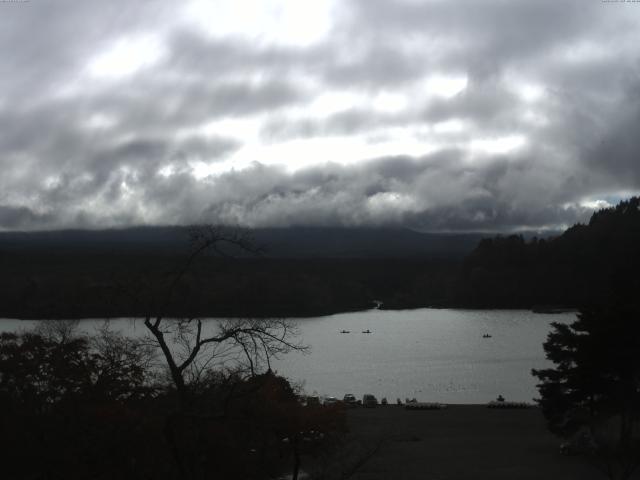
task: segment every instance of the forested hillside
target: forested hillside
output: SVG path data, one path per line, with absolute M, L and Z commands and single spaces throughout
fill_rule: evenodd
M 307 316 L 370 308 L 379 300 L 388 308 L 408 308 L 446 304 L 460 262 L 479 240 L 479 235 L 432 235 L 400 229 L 324 229 L 320 228 L 266 229 L 248 232 L 259 252 L 249 252 L 229 246 L 222 256 L 208 251 L 194 262 L 169 302 L 160 301 L 177 272 L 184 266 L 189 250 L 188 228 L 180 227 L 155 227 L 105 231 L 70 231 L 23 233 L 19 232 L 0 235 L 0 317 L 39 318 L 68 318 L 142 315 L 160 309 L 167 315 L 246 316 Z
M 604 301 L 614 296 L 631 297 L 639 288 L 638 271 L 640 264 L 640 198 L 634 197 L 613 207 L 601 210 L 593 214 L 588 224 L 573 226 L 556 238 L 526 240 L 520 235 L 502 236 L 482 240 L 474 251 L 465 259 L 453 297 L 453 304 L 478 307 L 512 307 L 522 308 L 571 307 Z

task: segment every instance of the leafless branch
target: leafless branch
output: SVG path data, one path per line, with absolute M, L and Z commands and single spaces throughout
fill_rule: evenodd
M 228 360 L 230 352 L 238 352 L 244 355 L 250 375 L 254 375 L 261 366 L 265 365 L 270 369 L 272 359 L 291 351 L 306 351 L 308 347 L 296 341 L 298 332 L 294 324 L 284 319 L 248 319 L 217 321 L 213 320 L 207 324 L 215 328 L 211 331 L 205 327 L 202 319 L 193 317 L 174 320 L 166 319 L 164 315 L 174 298 L 176 290 L 192 267 L 197 258 L 209 251 L 225 256 L 232 256 L 229 250 L 255 254 L 261 254 L 263 249 L 256 246 L 247 231 L 209 226 L 197 226 L 190 230 L 190 252 L 185 262 L 173 272 L 160 306 L 155 314 L 148 313 L 144 320 L 144 324 L 162 351 L 175 386 L 181 393 L 186 391 L 185 375 L 197 379 L 200 375 L 204 365 L 209 366 L 213 365 L 215 356 L 222 352 L 224 361 Z

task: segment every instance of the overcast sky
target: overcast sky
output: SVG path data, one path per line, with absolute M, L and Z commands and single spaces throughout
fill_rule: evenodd
M 500 231 L 559 228 L 587 219 L 592 210 L 640 191 L 640 3 L 636 1 L 548 0 L 268 0 L 32 0 L 0 3 L 0 230 L 18 230 L 212 222 L 254 227 L 299 225 L 402 226 L 428 231 Z

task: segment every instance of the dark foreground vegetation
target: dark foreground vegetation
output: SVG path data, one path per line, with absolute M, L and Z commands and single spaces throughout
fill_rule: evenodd
M 622 480 L 630 478 L 640 466 L 640 363 L 637 358 L 640 351 L 640 311 L 635 300 L 622 294 L 616 296 L 615 301 L 583 308 L 574 322 L 570 324 L 554 323 L 544 347 L 548 359 L 553 362 L 554 367 L 531 372 L 541 381 L 538 387 L 540 394 L 539 403 L 550 430 L 567 441 L 563 446 L 564 453 L 580 455 L 587 459 L 611 479 Z
M 344 412 L 338 407 L 304 406 L 287 380 L 271 372 L 247 374 L 241 370 L 203 369 L 179 388 L 161 368 L 154 367 L 154 350 L 145 341 L 126 338 L 105 329 L 94 337 L 80 336 L 58 323 L 28 334 L 0 334 L 0 441 L 2 479 L 177 479 L 228 478 L 249 479 L 274 478 L 283 472 L 294 472 L 312 465 L 322 465 L 322 459 L 341 444 L 345 429 Z

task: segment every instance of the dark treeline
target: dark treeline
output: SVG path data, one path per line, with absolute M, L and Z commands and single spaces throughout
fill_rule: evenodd
M 611 208 L 601 210 L 593 214 L 588 224 L 573 226 L 556 238 L 526 240 L 521 236 L 516 235 L 482 240 L 478 246 L 465 260 L 456 287 L 453 299 L 453 304 L 471 307 L 527 308 L 564 307 L 574 307 L 607 302 L 613 297 L 633 298 L 639 287 L 638 270 L 640 263 L 640 198 L 634 197 Z
M 385 308 L 409 308 L 445 304 L 460 261 L 455 259 L 319 259 L 219 258 L 210 256 L 201 258 L 184 279 L 174 302 L 163 306 L 163 313 L 172 316 L 309 316 L 371 308 L 375 300 L 384 302 Z M 148 312 L 149 298 L 162 290 L 183 258 L 179 256 L 108 253 L 91 255 L 68 252 L 31 252 L 27 254 L 13 254 L 2 257 L 3 269 L 0 278 L 0 316 L 12 318 L 69 318 L 143 316 Z
M 430 235 L 399 229 L 360 229 L 294 228 L 292 229 L 265 229 L 249 232 L 259 252 L 249 252 L 229 246 L 227 251 L 204 255 L 182 280 L 180 293 L 171 304 L 162 306 L 163 313 L 176 316 L 191 314 L 213 316 L 310 316 L 371 308 L 376 300 L 383 302 L 385 308 L 407 308 L 447 304 L 460 261 L 480 239 L 479 235 Z M 19 232 L 0 235 L 0 316 L 22 318 L 66 318 L 140 316 L 148 313 L 148 299 L 166 287 L 166 282 L 183 262 L 189 249 L 188 228 L 159 227 L 107 231 Z
M 231 316 L 311 316 L 371 308 L 376 300 L 383 302 L 383 308 L 454 307 L 485 308 L 570 308 L 608 299 L 612 292 L 637 289 L 638 246 L 640 242 L 639 198 L 634 198 L 595 213 L 587 225 L 575 225 L 557 237 L 532 238 L 522 235 L 500 236 L 480 240 L 478 235 L 426 235 L 404 230 L 346 229 L 304 229 L 260 231 L 256 244 L 261 247 L 260 255 L 203 256 L 182 280 L 175 302 L 163 305 L 163 313 L 170 315 Z M 188 249 L 184 229 L 141 229 L 123 231 L 85 232 L 18 233 L 0 236 L 0 316 L 18 318 L 68 318 L 141 316 L 150 312 L 148 299 L 163 290 Z

